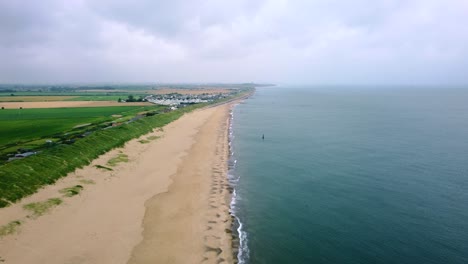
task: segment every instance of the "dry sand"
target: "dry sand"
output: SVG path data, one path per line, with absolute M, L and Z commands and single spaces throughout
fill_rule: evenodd
M 23 221 L 17 233 L 0 238 L 0 260 L 7 264 L 20 263 L 74 264 L 89 263 L 212 263 L 233 262 L 230 233 L 225 231 L 231 227 L 228 204 L 229 196 L 226 179 L 228 150 L 227 133 L 230 105 L 223 105 L 189 113 L 164 128 L 129 142 L 122 148 L 111 151 L 94 160 L 90 166 L 77 170 L 53 185 L 45 187 L 35 194 L 10 207 L 0 209 L 0 226 L 14 220 Z M 45 200 L 60 196 L 65 202 L 46 214 L 35 219 L 28 217 L 29 213 L 22 208 L 24 204 Z M 110 171 L 99 169 L 94 165 L 107 165 L 108 160 L 122 153 L 128 155 L 129 162 L 119 164 Z M 83 185 L 84 189 L 78 196 L 62 197 L 58 190 L 78 184 Z M 137 140 L 152 139 L 146 145 Z M 95 184 L 86 184 L 91 179 Z
M 137 106 L 152 105 L 151 103 L 145 102 L 131 102 L 121 103 L 113 101 L 56 101 L 52 102 L 0 102 L 0 107 L 4 107 L 6 109 L 17 109 L 21 107 L 25 109 L 26 108 L 55 108 L 76 107 L 93 107 L 116 106 Z

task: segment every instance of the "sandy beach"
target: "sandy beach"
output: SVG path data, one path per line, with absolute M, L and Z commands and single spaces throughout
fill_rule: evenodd
M 124 147 L 110 151 L 92 162 L 89 166 L 77 170 L 53 185 L 47 186 L 35 194 L 9 207 L 0 209 L 0 227 L 14 220 L 22 221 L 17 232 L 0 238 L 0 262 L 9 264 L 18 263 L 78 264 L 83 263 L 233 263 L 230 227 L 229 203 L 230 197 L 227 178 L 229 104 L 193 111 L 164 127 L 127 143 Z M 61 198 L 63 202 L 43 215 L 36 217 L 22 207 L 28 203 L 44 201 L 51 198 Z M 95 165 L 108 166 L 109 160 L 120 155 L 128 155 L 128 162 L 117 163 L 111 170 L 100 169 Z M 59 190 L 76 185 L 84 187 L 79 194 L 71 197 L 64 196 Z

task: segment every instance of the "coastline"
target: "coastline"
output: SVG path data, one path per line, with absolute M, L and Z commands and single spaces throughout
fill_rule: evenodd
M 86 167 L 79 169 L 51 185 L 9 207 L 0 209 L 1 226 L 18 219 L 22 222 L 18 232 L 0 238 L 0 259 L 6 263 L 126 263 L 144 263 L 164 259 L 172 263 L 186 263 L 187 259 L 205 263 L 232 263 L 236 261 L 232 251 L 231 217 L 229 212 L 230 192 L 227 175 L 229 111 L 233 102 L 198 110 L 187 114 L 159 130 L 130 141 L 121 148 L 113 150 L 101 156 Z M 34 217 L 22 207 L 26 204 L 45 200 L 59 196 L 64 202 L 42 216 Z M 58 191 L 85 180 L 93 184 L 81 184 L 85 187 L 80 194 L 69 198 L 60 196 Z M 129 162 L 117 164 L 111 172 L 94 167 L 104 164 L 117 155 L 122 154 L 128 155 Z M 169 246 L 160 248 L 163 254 L 153 255 L 146 246 L 154 244 Z M 160 205 L 168 209 L 168 218 L 162 217 Z M 156 228 L 166 226 L 170 229 L 162 235 Z M 139 142 L 151 137 L 159 138 L 146 144 Z
M 133 250 L 129 263 L 233 263 L 230 232 L 231 222 L 229 215 L 229 203 L 230 195 L 228 190 L 227 171 L 228 145 L 228 118 L 230 103 L 212 108 L 208 108 L 201 111 L 214 111 L 212 117 L 200 128 L 200 132 L 195 136 L 195 142 L 179 167 L 167 192 L 155 195 L 145 203 L 146 211 L 143 223 L 143 239 Z

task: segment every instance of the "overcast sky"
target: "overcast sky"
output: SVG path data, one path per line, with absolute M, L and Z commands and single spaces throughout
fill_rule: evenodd
M 256 82 L 334 84 L 468 84 L 468 0 L 299 0 L 293 1 L 271 0 L 171 0 L 166 1 L 144 0 L 44 0 L 38 1 L 0 0 L 0 83 L 117 82 Z

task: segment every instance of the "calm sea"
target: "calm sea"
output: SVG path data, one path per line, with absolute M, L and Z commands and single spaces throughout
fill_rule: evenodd
M 468 89 L 452 88 L 367 87 L 281 87 L 258 88 L 253 96 L 236 107 L 233 112 L 232 132 L 233 168 L 230 173 L 235 180 L 236 192 L 233 208 L 241 223 L 242 250 L 240 256 L 243 263 L 409 263 L 468 263 Z

